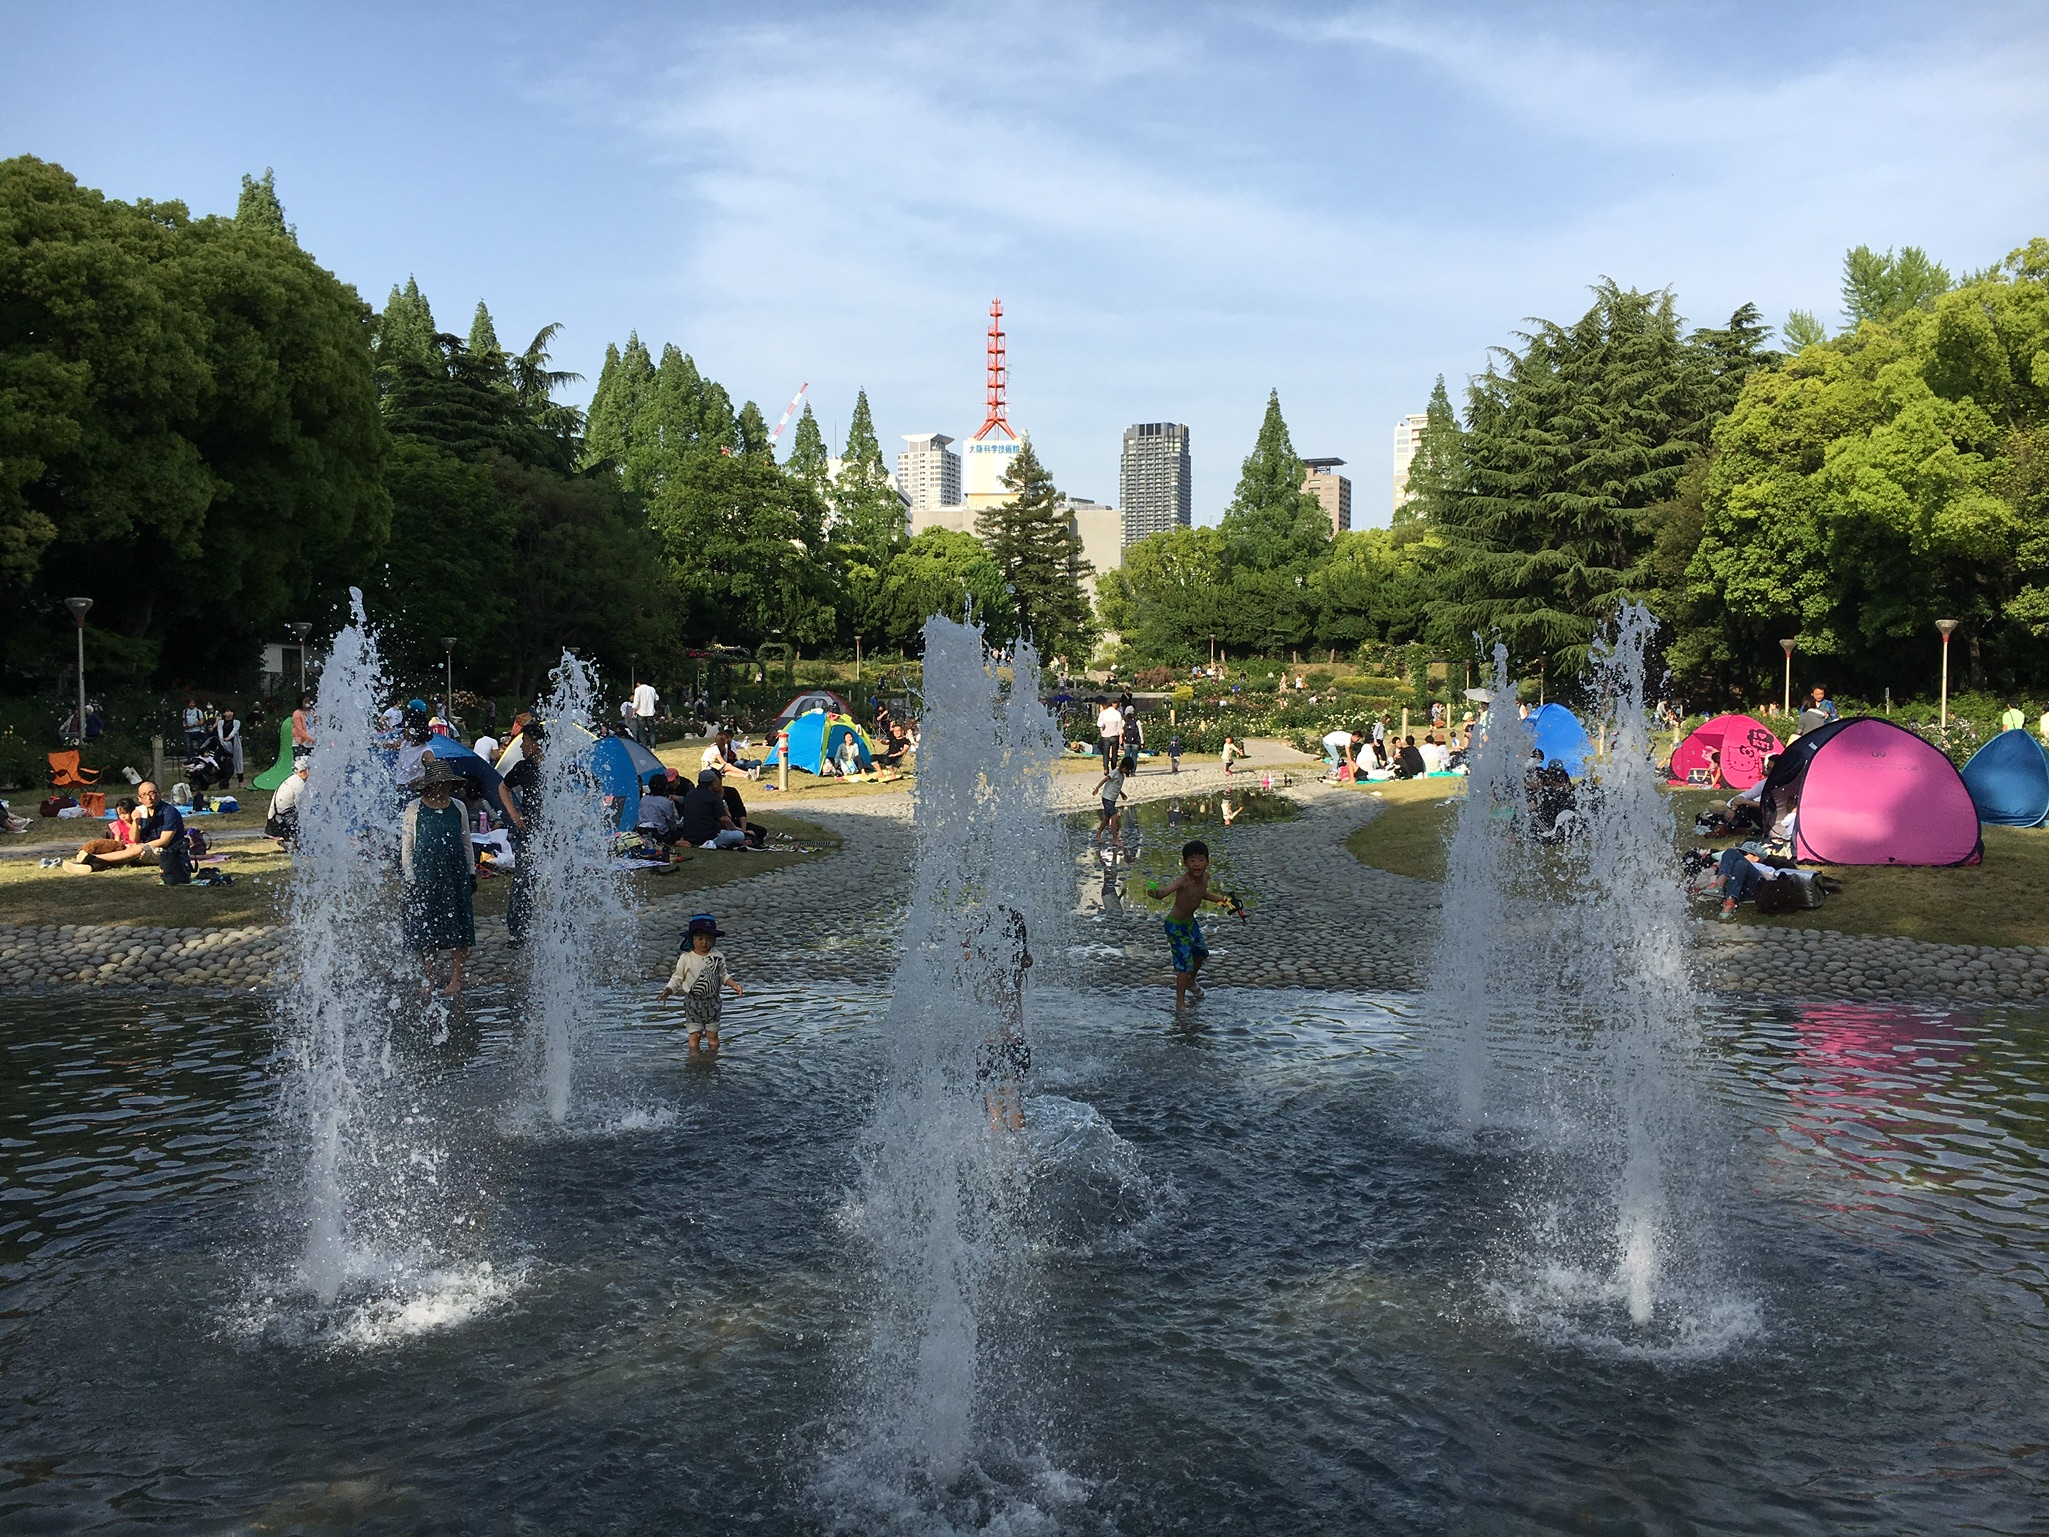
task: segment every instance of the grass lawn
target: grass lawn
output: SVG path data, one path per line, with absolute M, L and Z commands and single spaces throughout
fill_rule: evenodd
M 289 876 L 290 861 L 267 840 L 221 846 L 227 861 L 221 867 L 236 877 L 232 887 L 164 887 L 153 868 L 115 869 L 82 876 L 41 868 L 31 859 L 0 860 L 0 923 L 128 924 L 177 927 L 206 926 L 228 927 L 273 922 Z M 811 822 L 750 807 L 750 816 L 775 833 L 785 833 L 816 850 L 808 853 L 692 850 L 690 860 L 669 873 L 638 872 L 622 876 L 644 900 L 696 889 L 816 859 L 840 847 L 840 838 Z M 480 881 L 475 903 L 479 917 L 502 916 L 510 893 L 508 877 Z
M 100 836 L 105 823 L 101 819 L 41 817 L 37 812 L 37 802 L 28 800 L 25 793 L 10 798 L 14 813 L 25 817 L 30 826 L 24 833 L 0 835 L 0 850 L 16 850 L 33 847 L 45 855 L 70 852 L 88 839 Z M 270 792 L 249 789 L 227 792 L 236 798 L 241 809 L 233 814 L 191 818 L 191 825 L 208 833 L 234 829 L 261 829 L 267 815 Z M 121 796 L 132 795 L 132 788 L 121 782 L 106 791 L 109 810 Z
M 1740 907 L 1737 922 L 1745 924 L 1789 924 L 1863 934 L 1897 935 L 1944 943 L 2049 945 L 2049 830 L 1986 826 L 1984 864 L 1973 867 L 1821 867 L 1842 880 L 1846 889 L 1817 910 L 1779 918 L 1759 916 L 1751 906 Z M 1380 816 L 1346 840 L 1349 850 L 1364 863 L 1400 874 L 1435 880 L 1443 878 L 1445 845 L 1457 807 L 1445 804 L 1444 780 L 1382 784 L 1388 806 Z M 1698 808 L 1715 797 L 1707 791 L 1672 791 L 1675 847 L 1710 846 L 1692 837 L 1691 823 Z

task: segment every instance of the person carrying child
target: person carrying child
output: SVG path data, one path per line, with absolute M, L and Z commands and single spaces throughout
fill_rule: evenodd
M 1147 893 L 1157 899 L 1172 899 L 1170 913 L 1163 925 L 1171 946 L 1175 978 L 1176 1010 L 1204 996 L 1198 980 L 1200 967 L 1209 955 L 1197 915 L 1202 904 L 1211 901 L 1229 910 L 1243 912 L 1235 897 L 1213 889 L 1209 883 L 1210 852 L 1205 842 L 1193 839 L 1182 847 L 1183 874 L 1164 887 L 1149 881 Z
M 694 1055 L 702 1048 L 716 1053 L 720 1045 L 719 1027 L 723 1002 L 719 987 L 729 987 L 737 997 L 745 994 L 731 974 L 724 954 L 713 947 L 716 941 L 726 936 L 718 929 L 715 917 L 707 912 L 690 918 L 684 944 L 669 980 L 658 997 L 665 1002 L 674 994 L 681 994 L 688 1033 L 688 1051 Z
M 1120 760 L 1114 760 L 1106 764 L 1105 772 L 1095 788 L 1101 799 L 1101 813 L 1098 826 L 1092 837 L 1092 843 L 1100 845 L 1104 832 L 1109 831 L 1112 848 L 1122 849 L 1119 801 L 1124 796 L 1126 778 L 1136 771 L 1135 757 L 1127 755 Z

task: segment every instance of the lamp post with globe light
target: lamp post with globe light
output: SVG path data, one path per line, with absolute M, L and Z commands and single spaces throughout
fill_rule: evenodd
M 1940 690 L 1940 726 L 1946 732 L 1947 722 L 1947 696 L 1949 665 L 1949 650 L 1951 637 L 1961 622 L 1955 619 L 1939 619 L 1934 621 L 1942 639 L 1941 679 Z
M 1795 638 L 1783 638 L 1779 641 L 1785 656 L 1784 691 L 1782 702 L 1782 713 L 1790 717 L 1790 677 L 1791 661 L 1796 645 Z
M 86 739 L 86 690 L 84 672 L 83 635 L 87 613 L 93 605 L 94 600 L 83 597 L 72 597 L 64 602 L 74 618 L 77 632 L 77 710 L 74 742 L 82 747 Z
M 302 697 L 306 689 L 307 675 L 305 642 L 312 625 L 308 622 L 291 622 L 287 627 L 293 637 L 298 651 L 299 669 L 299 692 Z
M 454 717 L 452 699 L 452 652 L 457 637 L 443 636 L 442 640 L 445 656 L 444 689 L 444 701 L 441 715 L 452 736 L 454 733 Z

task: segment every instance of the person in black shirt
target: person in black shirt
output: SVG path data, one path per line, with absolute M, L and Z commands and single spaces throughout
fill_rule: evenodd
M 699 773 L 697 787 L 685 796 L 680 807 L 684 839 L 695 847 L 736 848 L 745 844 L 747 834 L 732 821 L 721 787 L 722 776 L 715 769 L 704 769 Z
M 731 785 L 722 785 L 721 791 L 731 823 L 744 831 L 748 846 L 758 848 L 765 844 L 767 833 L 765 828 L 748 820 L 747 809 L 738 789 Z
M 546 748 L 545 723 L 535 718 L 527 723 L 520 738 L 523 748 L 521 758 L 503 775 L 500 796 L 512 824 L 515 846 L 512 888 L 508 899 L 506 922 L 510 945 L 523 945 L 532 921 L 534 906 L 534 837 L 543 813 L 542 763 Z

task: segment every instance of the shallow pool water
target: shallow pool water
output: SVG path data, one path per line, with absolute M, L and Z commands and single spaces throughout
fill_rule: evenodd
M 1033 1187 L 1029 1333 L 963 1482 L 892 1511 L 840 1455 L 863 1414 L 854 1385 L 870 1305 L 853 1152 L 881 1073 L 880 994 L 767 985 L 732 1010 L 725 1056 L 705 1067 L 634 998 L 588 1044 L 567 1126 L 539 1123 L 510 1012 L 486 996 L 438 1047 L 423 1033 L 396 1061 L 415 1172 L 344 1294 L 324 1309 L 295 1286 L 297 1151 L 280 1141 L 271 1025 L 253 1000 L 9 998 L 0 1020 L 0 1526 L 10 1531 L 917 1531 L 980 1526 L 1010 1532 L 2033 1532 L 2048 1507 L 2049 1033 L 2035 1016 L 1727 1004 L 1711 1023 L 1710 1089 L 1721 1110 L 1714 1240 L 1722 1260 L 1676 1333 L 1634 1334 L 1585 1292 L 1604 1283 L 1545 1261 L 1545 1193 L 1571 1181 L 1575 1151 L 1534 1131 L 1460 1135 L 1442 1109 L 1439 1058 L 1409 999 L 1216 991 L 1191 1029 L 1148 993 L 1045 990 L 1034 997 L 1033 1112 L 1014 1154 Z

